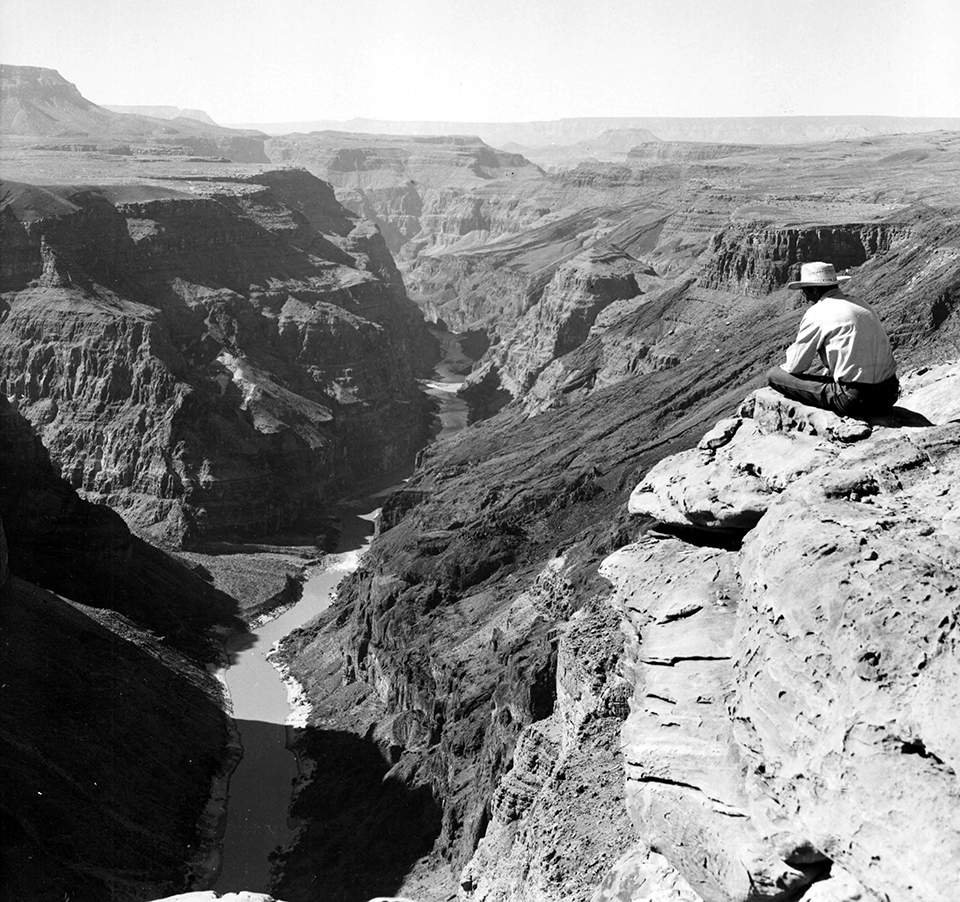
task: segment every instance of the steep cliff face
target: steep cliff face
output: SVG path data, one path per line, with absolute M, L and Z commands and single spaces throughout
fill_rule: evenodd
M 212 786 L 228 769 L 228 730 L 220 686 L 202 665 L 215 654 L 211 627 L 236 627 L 235 604 L 176 561 L 131 535 L 119 517 L 108 509 L 83 501 L 56 475 L 32 427 L 0 397 L 0 513 L 6 538 L 0 605 L 3 692 L 0 701 L 2 835 L 5 889 L 11 897 L 44 900 L 135 900 L 185 889 L 214 852 L 213 822 L 204 817 Z
M 622 770 L 619 760 L 619 729 L 626 712 L 627 685 L 618 671 L 622 641 L 613 610 L 599 597 L 586 604 L 558 633 L 555 705 L 551 715 L 524 728 L 517 738 L 510 766 L 490 801 L 490 821 L 474 855 L 460 876 L 461 897 L 476 902 L 590 898 L 601 878 L 633 843 L 622 802 Z M 565 561 L 557 559 L 540 578 L 540 585 L 557 585 L 557 576 L 564 573 Z
M 631 162 L 684 161 L 698 161 L 724 158 L 756 149 L 756 145 L 746 144 L 715 143 L 707 141 L 646 141 L 637 143 L 629 148 L 626 159 Z
M 790 898 L 806 883 L 829 879 L 834 898 L 950 899 L 955 891 L 954 861 L 960 844 L 955 770 L 960 744 L 947 711 L 956 704 L 957 528 L 951 486 L 960 455 L 956 365 L 925 373 L 900 403 L 903 411 L 853 431 L 849 421 L 791 403 L 766 388 L 704 438 L 698 448 L 660 462 L 631 496 L 630 509 L 666 524 L 667 531 L 616 552 L 601 568 L 615 585 L 615 601 L 624 613 L 633 698 L 624 732 L 628 808 L 644 849 L 660 852 L 702 900 Z M 726 548 L 710 547 L 710 532 L 683 533 L 691 527 L 717 533 Z M 729 530 L 749 530 L 740 549 Z
M 3 302 L 7 311 L 0 333 L 4 356 L 0 382 L 38 429 L 66 478 L 89 498 L 105 501 L 136 525 L 175 542 L 223 532 L 269 532 L 297 522 L 346 485 L 410 461 L 421 440 L 424 413 L 414 373 L 432 358 L 431 341 L 378 234 L 339 207 L 329 188 L 301 171 L 197 185 L 198 198 L 149 188 L 49 191 L 14 185 L 5 206 L 4 227 L 17 251 L 5 275 Z
M 699 280 L 703 287 L 729 290 L 755 295 L 765 294 L 784 286 L 795 276 L 801 261 L 824 260 L 832 261 L 838 272 L 858 267 L 872 257 L 889 251 L 895 242 L 906 238 L 906 230 L 895 223 L 869 225 L 851 224 L 827 227 L 780 229 L 774 230 L 753 228 L 746 226 L 719 232 L 712 238 Z

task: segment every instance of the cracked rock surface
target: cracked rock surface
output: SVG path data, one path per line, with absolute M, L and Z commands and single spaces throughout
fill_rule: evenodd
M 960 460 L 960 366 L 950 365 L 914 375 L 894 415 L 867 425 L 788 402 L 767 389 L 752 394 L 734 419 L 721 422 L 696 448 L 664 460 L 651 470 L 631 498 L 630 511 L 656 516 L 662 528 L 608 557 L 603 566 L 624 619 L 632 709 L 623 729 L 628 809 L 644 850 L 658 853 L 688 884 L 687 890 L 654 881 L 657 895 L 616 897 L 684 900 L 688 889 L 704 900 L 803 899 L 889 899 L 940 902 L 956 899 L 956 861 L 960 860 L 960 730 L 955 715 L 960 697 L 960 514 L 955 493 Z

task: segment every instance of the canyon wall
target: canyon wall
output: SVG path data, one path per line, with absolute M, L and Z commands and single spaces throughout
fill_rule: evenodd
M 766 646 L 805 658 L 805 620 L 786 639 L 729 531 L 697 542 L 683 523 L 655 547 L 642 546 L 643 567 L 621 587 L 629 633 L 625 660 L 600 563 L 652 525 L 627 516 L 629 490 L 662 459 L 689 449 L 733 411 L 793 336 L 802 311 L 781 287 L 806 255 L 843 252 L 856 277 L 850 288 L 881 311 L 904 369 L 955 359 L 960 335 L 956 140 L 948 137 L 888 139 L 628 166 L 587 165 L 554 176 L 468 139 L 409 142 L 294 136 L 268 145 L 272 156 L 342 174 L 341 199 L 376 216 L 388 241 L 337 203 L 333 190 L 302 170 L 196 169 L 119 175 L 92 189 L 77 176 L 60 187 L 4 186 L 3 387 L 44 440 L 63 476 L 89 499 L 107 502 L 151 538 L 179 542 L 281 529 L 313 530 L 318 509 L 347 486 L 403 462 L 424 439 L 425 420 L 415 377 L 434 355 L 388 249 L 396 248 L 412 295 L 427 315 L 490 341 L 472 403 L 486 420 L 423 453 L 417 473 L 384 504 L 378 539 L 332 609 L 286 641 L 280 655 L 312 705 L 309 726 L 293 738 L 305 769 L 293 812 L 304 823 L 299 842 L 281 855 L 280 896 L 352 899 L 358 894 L 598 902 L 656 893 L 685 902 L 816 891 L 826 873 L 854 888 L 904 884 L 903 869 L 856 836 L 877 829 L 851 806 L 830 819 L 820 809 L 835 792 L 799 791 L 769 715 L 774 686 Z M 98 590 L 83 576 L 100 554 L 133 564 L 115 598 L 123 613 L 199 661 L 210 626 L 234 616 L 219 596 L 181 605 L 157 554 L 104 507 L 88 505 L 75 558 L 53 562 L 49 531 L 18 559 L 46 554 L 47 589 L 92 607 Z M 925 723 L 890 732 L 880 751 L 922 768 L 947 767 L 949 741 Z M 860 759 L 829 758 L 800 723 L 796 742 L 811 767 L 857 770 Z M 628 713 L 630 807 L 621 807 L 621 725 Z M 766 514 L 752 507 L 734 525 L 759 543 Z M 695 812 L 689 837 L 668 814 L 677 803 Z M 709 439 L 718 449 L 752 417 L 744 414 Z M 888 699 L 867 687 L 860 701 L 884 717 Z M 653 597 L 676 569 L 683 570 L 679 594 Z M 737 637 L 742 612 L 755 610 L 747 646 Z M 843 682 L 825 663 L 812 681 Z M 694 612 L 683 593 L 712 600 Z M 63 485 L 35 519 L 70 493 Z
M 308 135 L 294 134 L 268 139 L 264 150 L 272 162 L 302 166 L 334 186 L 342 203 L 380 226 L 390 251 L 406 260 L 435 248 L 455 245 L 466 239 L 470 243 L 482 243 L 527 226 L 548 212 L 528 196 L 544 176 L 540 169 L 520 155 L 494 149 L 475 137 L 466 135 L 399 137 L 316 131 Z
M 236 604 L 178 561 L 132 535 L 116 513 L 83 500 L 57 475 L 33 428 L 4 398 L 0 398 L 0 514 L 5 535 L 0 600 L 3 693 L 0 697 L 0 801 L 5 891 L 10 897 L 38 900 L 136 900 L 182 890 L 203 874 L 215 852 L 215 820 L 206 815 L 210 795 L 230 769 L 228 724 L 220 685 L 203 666 L 218 654 L 211 633 L 214 626 L 237 629 Z
M 694 161 L 716 159 L 750 151 L 755 149 L 755 145 L 745 144 L 727 144 L 696 141 L 642 141 L 628 149 L 626 160 L 632 162 L 671 161 Z
M 433 344 L 378 233 L 339 206 L 330 188 L 301 170 L 201 183 L 194 195 L 145 187 L 86 190 L 12 187 L 3 210 L 4 243 L 15 249 L 4 265 L 1 386 L 35 425 L 66 479 L 88 498 L 108 503 L 132 524 L 168 541 L 183 542 L 210 535 L 267 533 L 306 521 L 346 486 L 410 462 L 426 431 L 426 412 L 415 378 L 433 359 Z
M 747 225 L 717 233 L 712 239 L 699 283 L 704 287 L 731 290 L 753 295 L 764 294 L 782 287 L 795 276 L 799 260 L 830 260 L 838 272 L 861 266 L 870 257 L 889 251 L 893 243 L 904 236 L 905 230 L 892 223 L 869 225 L 849 224 L 828 227 L 758 230 Z

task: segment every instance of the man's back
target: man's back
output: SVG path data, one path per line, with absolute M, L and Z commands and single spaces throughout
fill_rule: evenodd
M 837 288 L 824 296 L 808 310 L 801 323 L 796 342 L 788 349 L 784 369 L 792 373 L 805 372 L 818 356 L 833 379 L 840 382 L 876 384 L 884 381 L 895 375 L 896 367 L 888 337 L 875 310 L 867 303 L 845 295 Z

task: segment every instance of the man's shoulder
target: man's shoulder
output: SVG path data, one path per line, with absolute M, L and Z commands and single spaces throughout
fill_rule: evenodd
M 867 302 L 858 297 L 838 292 L 834 292 L 823 297 L 816 307 L 823 305 L 822 310 L 825 315 L 854 315 L 864 310 L 876 315 L 874 308 Z

